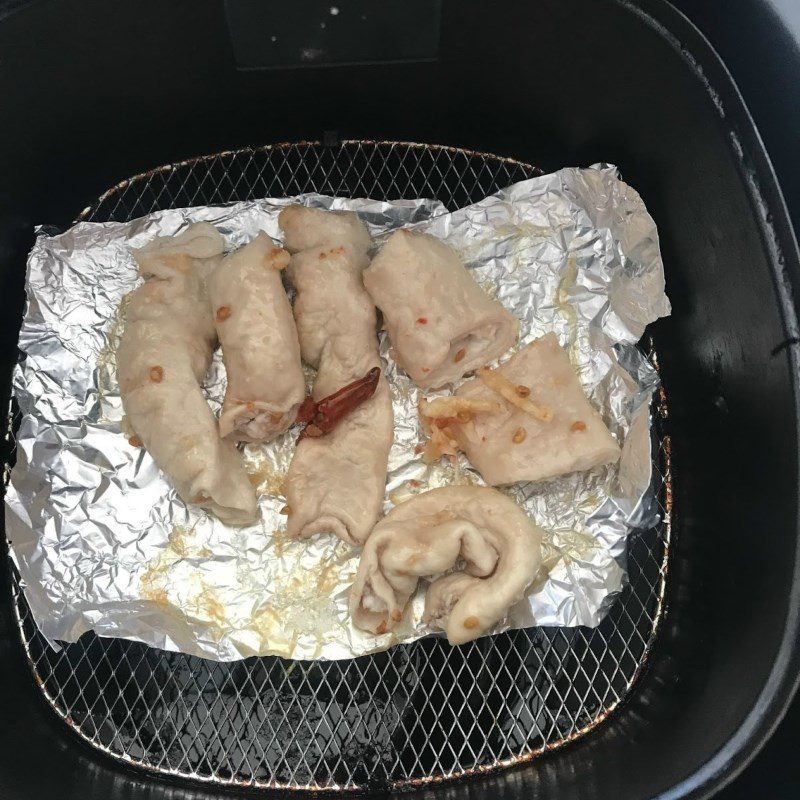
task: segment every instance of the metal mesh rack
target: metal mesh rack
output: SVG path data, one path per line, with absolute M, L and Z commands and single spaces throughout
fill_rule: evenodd
M 16 580 L 14 591 L 20 630 L 35 678 L 53 709 L 90 744 L 124 761 L 162 773 L 210 782 L 272 788 L 379 789 L 436 781 L 516 763 L 581 736 L 604 720 L 630 691 L 652 646 L 662 613 L 670 531 L 670 442 L 663 430 L 666 408 L 663 391 L 654 405 L 656 466 L 662 521 L 657 527 L 634 534 L 628 548 L 629 583 L 598 628 L 537 628 L 515 631 L 452 648 L 439 638 L 428 638 L 375 655 L 342 662 L 296 662 L 265 656 L 227 665 L 90 634 L 56 652 L 38 631 Z M 514 160 L 446 147 L 390 142 L 346 141 L 337 144 L 297 143 L 222 153 L 156 169 L 118 184 L 79 216 L 84 221 L 128 220 L 158 209 L 309 192 L 382 198 L 435 196 L 452 209 L 475 201 L 506 185 L 541 173 L 534 167 Z

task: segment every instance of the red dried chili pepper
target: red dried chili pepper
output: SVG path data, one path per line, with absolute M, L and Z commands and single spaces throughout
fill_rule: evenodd
M 298 441 L 308 436 L 318 437 L 331 432 L 345 416 L 371 397 L 375 392 L 380 374 L 380 368 L 374 367 L 363 377 L 345 386 L 317 403 L 307 397 L 298 412 L 297 421 L 307 423 L 305 427 L 301 432 Z
M 307 423 L 313 418 L 316 408 L 316 404 L 311 396 L 307 396 L 299 407 L 296 418 L 296 423 Z

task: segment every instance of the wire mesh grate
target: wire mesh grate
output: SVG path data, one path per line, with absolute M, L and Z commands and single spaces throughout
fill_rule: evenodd
M 670 443 L 662 429 L 667 410 L 662 392 L 654 405 L 654 453 L 662 523 L 632 536 L 628 549 L 629 583 L 598 628 L 537 628 L 515 631 L 452 648 L 439 638 L 421 640 L 378 654 L 342 662 L 297 662 L 264 656 L 227 665 L 151 648 L 137 643 L 88 635 L 56 652 L 38 631 L 16 580 L 13 591 L 23 642 L 38 684 L 57 713 L 92 745 L 130 763 L 161 772 L 209 782 L 292 789 L 382 789 L 450 778 L 520 761 L 579 737 L 602 721 L 630 692 L 653 642 L 662 612 L 670 529 Z M 128 220 L 159 209 L 311 192 L 380 198 L 436 197 L 452 209 L 473 202 L 506 185 L 541 173 L 535 167 L 509 159 L 445 147 L 392 142 L 346 141 L 331 147 L 313 143 L 295 143 L 219 154 L 163 167 L 119 183 L 80 215 L 82 220 Z

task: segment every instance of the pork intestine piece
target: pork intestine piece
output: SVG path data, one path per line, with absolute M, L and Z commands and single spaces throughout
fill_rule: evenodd
M 161 237 L 133 253 L 145 282 L 132 292 L 125 314 L 124 328 L 117 354 L 117 375 L 127 423 L 185 502 L 202 506 L 228 524 L 245 524 L 255 520 L 257 512 L 255 493 L 234 445 L 220 439 L 217 422 L 201 388 L 217 340 L 204 278 L 219 264 L 223 249 L 223 239 L 209 223 L 195 223 L 179 236 Z
M 620 455 L 619 446 L 586 396 L 565 350 L 561 348 L 555 335 L 550 333 L 528 344 L 501 366 L 494 370 L 488 382 L 482 375 L 459 386 L 455 396 L 466 401 L 501 404 L 501 411 L 475 411 L 467 423 L 448 425 L 447 431 L 488 484 L 497 485 L 540 480 L 617 461 Z M 509 389 L 503 393 L 498 392 L 498 379 Z M 510 402 L 503 394 L 510 396 L 514 402 Z
M 318 370 L 313 389 L 313 398 L 318 401 L 367 374 L 374 367 L 381 367 L 377 341 L 375 308 L 362 284 L 362 271 L 368 260 L 369 235 L 355 214 L 330 212 L 292 205 L 281 212 L 279 223 L 285 235 L 285 247 L 293 253 L 286 276 L 298 291 L 294 309 L 303 360 Z M 330 530 L 350 544 L 360 544 L 367 538 L 380 514 L 385 491 L 388 456 L 393 437 L 393 416 L 388 385 L 382 373 L 373 396 L 346 415 L 333 431 L 321 437 L 307 437 L 299 441 L 285 482 L 288 511 L 287 531 L 292 536 L 304 538 Z
M 401 620 L 408 602 L 416 590 L 420 578 L 439 576 L 463 560 L 464 568 L 436 578 L 427 589 L 424 619 L 433 627 L 444 629 L 451 644 L 460 644 L 483 635 L 503 618 L 511 606 L 521 598 L 540 568 L 542 532 L 512 499 L 489 487 L 452 486 L 432 490 L 416 496 L 393 509 L 378 523 L 365 544 L 350 595 L 350 613 L 356 627 L 378 634 L 387 632 Z
M 210 299 L 227 374 L 227 388 L 219 425 L 221 435 L 234 441 L 269 442 L 293 424 L 305 394 L 305 384 L 300 358 L 299 342 L 291 307 L 282 284 L 281 270 L 288 265 L 289 255 L 262 232 L 246 245 L 227 256 L 214 271 L 209 280 Z
M 437 388 L 460 378 L 465 374 L 499 357 L 516 342 L 519 322 L 497 301 L 489 297 L 474 279 L 454 250 L 433 236 L 401 230 L 392 234 L 364 273 L 364 283 L 376 305 L 381 309 L 396 360 L 420 388 Z

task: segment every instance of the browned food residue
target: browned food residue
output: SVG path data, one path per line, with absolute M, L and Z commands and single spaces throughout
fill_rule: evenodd
M 285 493 L 284 483 L 286 478 L 286 472 L 275 468 L 271 462 L 266 460 L 248 473 L 248 477 L 251 484 L 259 495 L 266 496 L 283 496 Z

